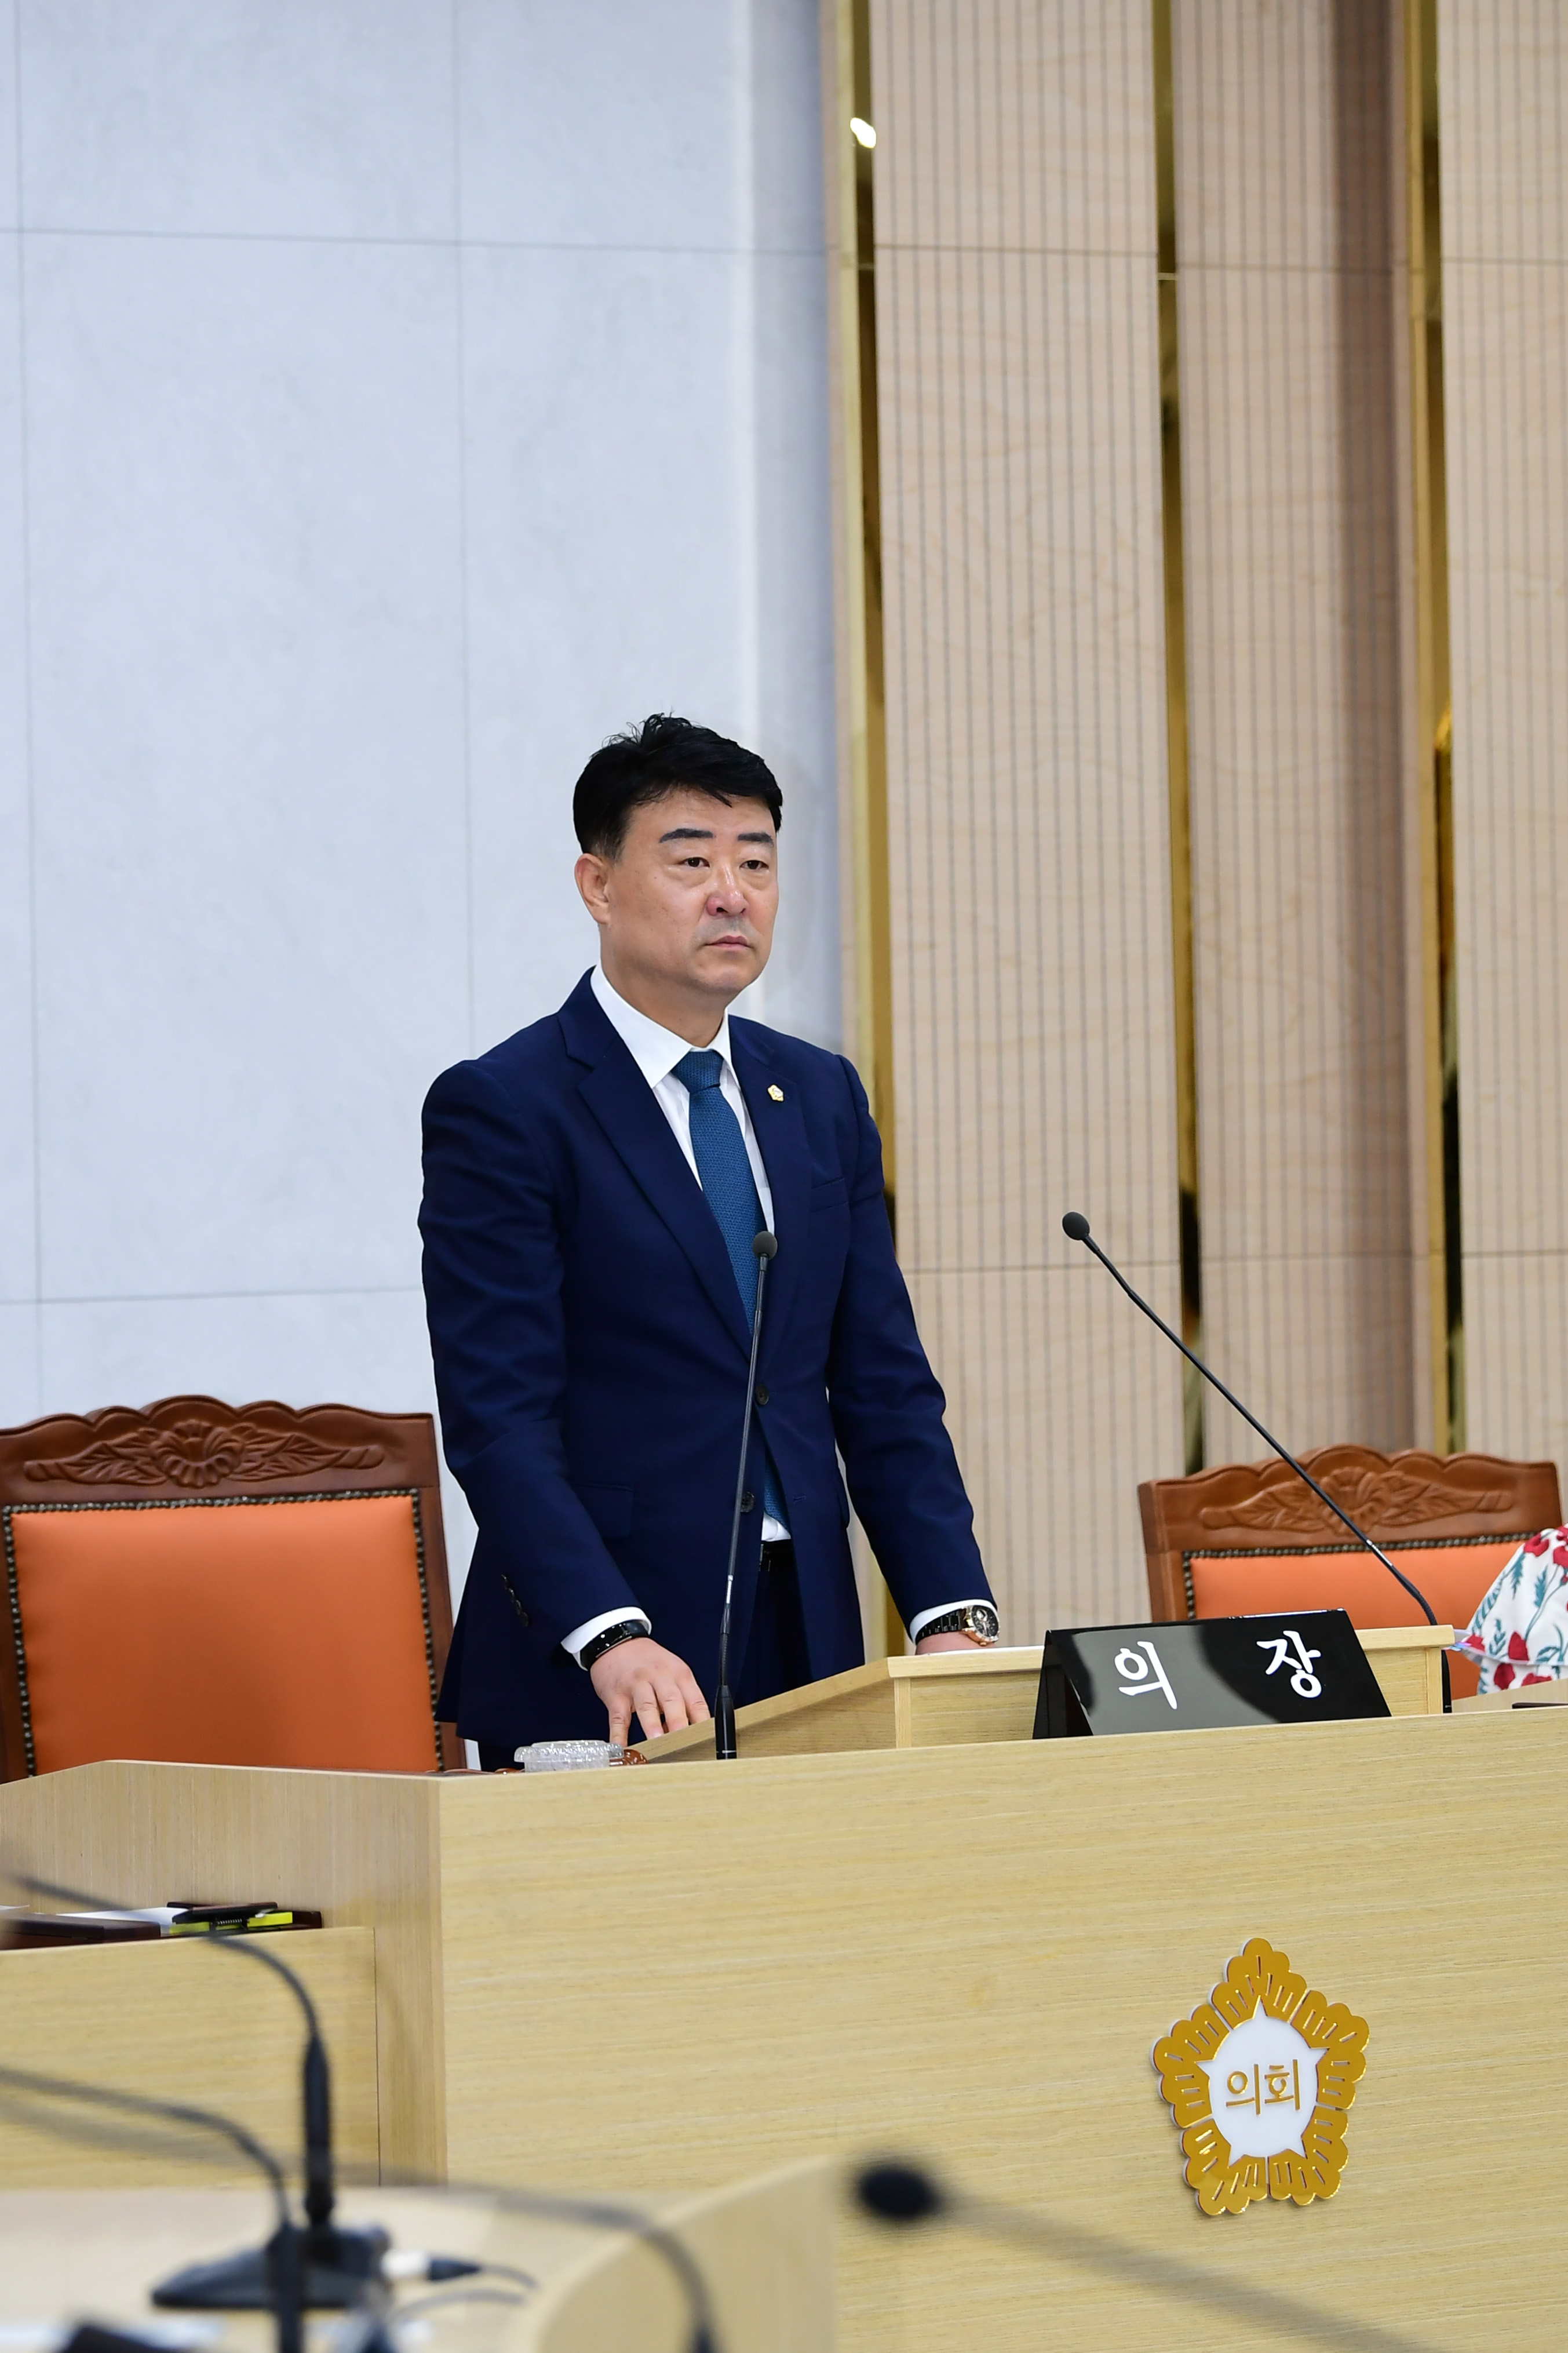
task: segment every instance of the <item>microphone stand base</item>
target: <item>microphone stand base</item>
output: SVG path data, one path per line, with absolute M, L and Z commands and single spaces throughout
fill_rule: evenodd
M 714 1715 L 715 1757 L 721 1760 L 734 1760 L 737 1757 L 735 1717 L 731 1692 L 727 1683 L 721 1685 L 717 1694 Z
M 377 2276 L 391 2239 L 379 2228 L 358 2231 L 329 2228 L 322 2233 L 295 2231 L 296 2259 L 300 2270 L 300 2306 L 312 2310 L 347 2310 L 362 2303 L 368 2282 Z M 152 2291 L 151 2302 L 161 2309 L 252 2311 L 273 2309 L 279 2233 L 264 2245 L 221 2260 L 193 2265 L 169 2277 Z

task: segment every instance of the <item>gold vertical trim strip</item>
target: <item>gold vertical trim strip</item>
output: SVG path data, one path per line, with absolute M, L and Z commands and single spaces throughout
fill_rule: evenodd
M 1430 1375 L 1434 1446 L 1439 1452 L 1464 1449 L 1466 1422 L 1452 771 L 1452 726 L 1444 377 L 1436 0 L 1405 0 L 1405 58 L 1417 737 L 1421 748 L 1418 819 L 1422 920 L 1424 1108 Z
M 873 123 L 868 0 L 830 0 L 833 73 L 827 133 L 832 144 L 830 183 L 836 203 L 836 319 L 841 476 L 842 688 L 847 712 L 856 1057 L 881 1135 L 890 1216 L 896 1193 L 896 1124 L 894 1087 L 875 264 L 874 153 L 859 145 L 849 130 L 851 116 Z
M 1187 696 L 1173 55 L 1171 0 L 1152 0 L 1157 227 L 1157 278 L 1160 351 L 1162 504 L 1165 646 L 1165 679 L 1177 1145 L 1178 1227 L 1182 1337 L 1196 1353 L 1202 1350 L 1201 1230 L 1199 1212 L 1197 1084 Z M 1204 1383 L 1194 1367 L 1183 1363 L 1184 1458 L 1188 1474 L 1204 1468 Z
M 836 422 L 839 689 L 848 826 L 848 913 L 852 948 L 849 963 L 855 1056 L 880 1134 L 889 1215 L 896 1229 L 897 1144 L 893 1052 L 890 885 L 886 738 L 873 152 L 860 146 L 849 128 L 853 116 L 875 125 L 871 84 L 869 0 L 823 0 L 828 232 L 832 248 L 832 344 L 837 413 Z M 905 1629 L 874 1566 L 872 1650 L 879 1629 L 882 1652 L 897 1656 L 906 1650 Z
M 861 519 L 866 689 L 865 758 L 860 795 L 864 807 L 857 829 L 862 849 L 857 870 L 858 934 L 864 934 L 867 985 L 859 1017 L 862 1044 L 870 1072 L 869 1091 L 882 1141 L 889 1214 L 896 1228 L 897 1142 L 893 1043 L 889 854 L 886 724 L 873 152 L 855 142 L 856 270 L 861 477 Z M 855 115 L 874 124 L 868 0 L 853 0 L 853 92 Z

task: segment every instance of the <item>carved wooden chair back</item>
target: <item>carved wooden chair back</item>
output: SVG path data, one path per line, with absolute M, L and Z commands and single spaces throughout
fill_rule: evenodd
M 1185 1477 L 1143 1482 L 1139 1490 L 1152 1619 L 1165 1620 L 1293 1609 L 1343 1607 L 1359 1627 L 1421 1623 L 1418 1607 L 1281 1460 L 1273 1458 L 1262 1463 L 1226 1465 Z M 1337 1444 L 1316 1449 L 1300 1459 L 1324 1488 L 1426 1594 L 1438 1616 L 1461 1631 L 1521 1538 L 1560 1521 L 1557 1467 L 1550 1461 L 1521 1462 L 1470 1452 L 1444 1457 L 1411 1449 L 1389 1454 L 1359 1444 Z M 1477 1670 L 1456 1659 L 1451 1665 L 1456 1696 L 1474 1688 Z
M 436 1724 L 435 1703 L 452 1630 L 432 1417 L 380 1415 L 332 1404 L 298 1411 L 274 1401 L 234 1409 L 208 1397 L 180 1396 L 146 1408 L 52 1418 L 0 1432 L 0 1515 L 5 1581 L 0 1599 L 0 1778 L 13 1779 L 106 1757 L 419 1773 L 463 1761 L 454 1733 Z

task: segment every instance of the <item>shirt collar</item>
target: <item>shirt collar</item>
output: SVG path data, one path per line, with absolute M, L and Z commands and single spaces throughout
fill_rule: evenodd
M 689 1042 L 658 1024 L 624 999 L 607 980 L 601 967 L 594 968 L 590 983 L 596 1000 L 627 1048 L 650 1087 L 657 1087 L 692 1049 Z M 733 1076 L 727 1010 L 709 1050 L 717 1051 Z

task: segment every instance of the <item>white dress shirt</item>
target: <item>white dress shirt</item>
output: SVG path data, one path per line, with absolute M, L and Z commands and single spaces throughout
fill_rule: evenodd
M 590 981 L 595 998 L 632 1055 L 664 1113 L 696 1181 L 701 1185 L 690 1138 L 690 1095 L 683 1082 L 674 1075 L 677 1064 L 692 1050 L 689 1041 L 663 1028 L 623 998 L 596 966 Z M 766 1171 L 731 1054 L 728 1011 L 709 1048 L 721 1057 L 720 1092 L 739 1123 L 767 1229 L 773 1229 L 773 1199 Z M 563 1646 L 580 1665 L 582 1649 L 599 1632 L 636 1618 L 652 1631 L 646 1611 L 623 1608 L 602 1614 L 576 1627 L 563 1638 Z M 910 1629 L 911 1640 L 918 1640 L 921 1629 L 931 1620 L 962 1604 L 947 1603 L 918 1613 Z M 787 1541 L 789 1529 L 769 1514 L 762 1523 L 763 1542 Z
M 684 1082 L 673 1075 L 679 1062 L 693 1050 L 689 1041 L 663 1028 L 621 997 L 598 967 L 590 980 L 596 999 L 633 1056 L 674 1134 L 695 1179 L 701 1184 L 690 1140 L 690 1094 Z M 720 1092 L 739 1123 L 767 1229 L 773 1229 L 773 1201 L 767 1174 L 731 1058 L 727 1011 L 709 1049 L 721 1056 Z

